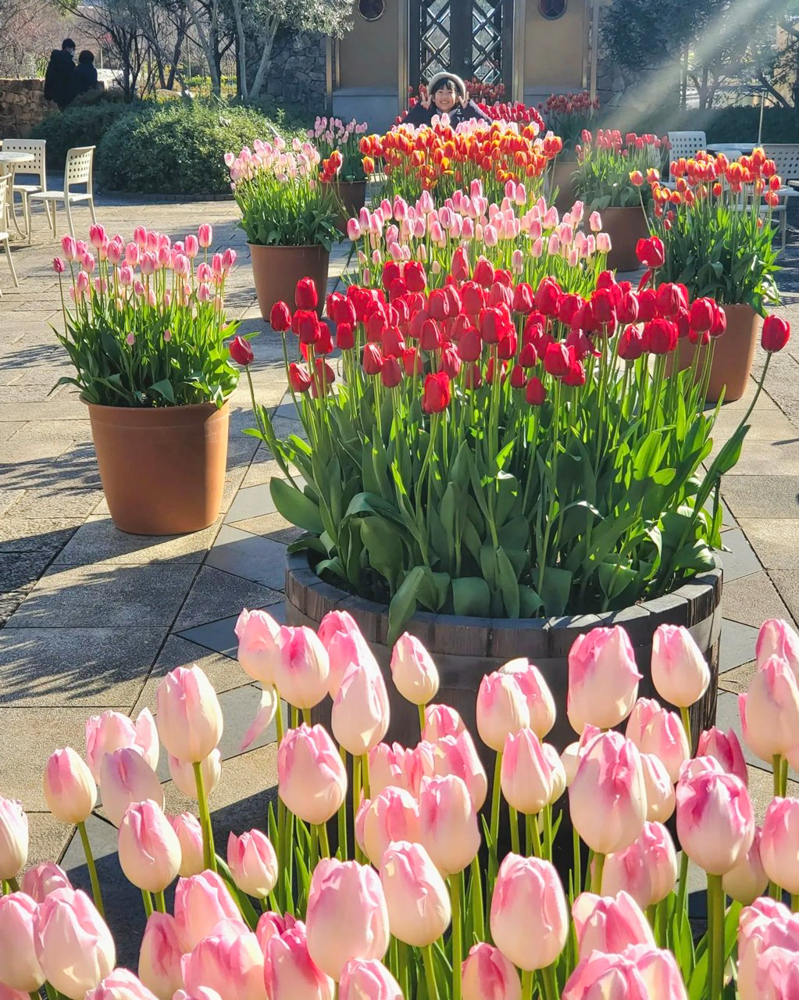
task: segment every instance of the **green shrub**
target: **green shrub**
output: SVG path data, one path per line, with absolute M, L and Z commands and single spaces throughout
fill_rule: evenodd
M 67 149 L 77 146 L 98 146 L 109 129 L 122 118 L 139 113 L 148 106 L 146 102 L 125 103 L 115 95 L 102 98 L 93 96 L 89 99 L 80 97 L 62 111 L 57 110 L 49 114 L 32 132 L 32 137 L 47 140 L 47 169 L 63 170 Z
M 230 189 L 229 174 L 222 158 L 227 151 L 238 153 L 242 147 L 271 134 L 270 124 L 263 114 L 253 108 L 195 102 L 181 102 L 153 105 L 133 119 L 119 119 L 108 131 L 98 149 L 96 164 L 98 184 L 107 190 L 152 194 L 173 194 L 202 195 L 228 193 Z

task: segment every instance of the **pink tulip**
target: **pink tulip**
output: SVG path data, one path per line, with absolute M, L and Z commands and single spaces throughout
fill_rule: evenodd
M 785 756 L 797 742 L 799 730 L 799 683 L 788 662 L 776 656 L 767 658 L 752 677 L 747 694 L 738 695 L 744 742 L 760 758 L 770 763 L 775 755 Z
M 187 951 L 193 950 L 202 939 L 210 935 L 217 924 L 224 920 L 231 919 L 241 921 L 240 913 L 227 887 L 219 875 L 211 871 L 205 871 L 198 875 L 178 880 L 175 892 L 174 912 L 179 938 Z
M 181 851 L 179 839 L 160 806 L 150 800 L 132 803 L 125 812 L 119 826 L 118 841 L 118 855 L 121 868 L 128 880 L 141 889 L 157 893 L 162 892 L 177 876 L 181 861 Z
M 159 735 L 168 752 L 180 760 L 193 763 L 202 761 L 210 755 L 217 746 L 222 735 L 223 723 L 221 708 L 215 691 L 204 672 L 198 666 L 180 667 L 166 675 L 160 683 L 157 692 L 157 723 Z
M 328 821 L 341 806 L 347 791 L 347 775 L 336 747 L 325 729 L 319 725 L 311 727 L 303 724 L 298 728 L 287 732 L 278 749 L 277 761 L 278 777 L 278 794 L 290 811 L 308 823 L 319 824 Z
M 500 673 L 512 675 L 521 689 L 527 703 L 530 719 L 530 728 L 542 741 L 554 726 L 556 711 L 553 696 L 540 670 L 525 658 L 519 658 L 508 662 L 500 668 Z
M 89 768 L 71 747 L 55 751 L 51 756 L 45 768 L 44 779 L 44 795 L 49 809 L 58 820 L 67 823 L 74 824 L 85 822 L 95 806 L 97 795 L 96 785 Z
M 769 619 L 763 623 L 760 629 L 756 645 L 756 660 L 758 669 L 762 668 L 770 657 L 777 656 L 787 661 L 795 675 L 799 678 L 799 637 L 792 627 L 784 620 L 776 619 Z
M 192 763 L 181 760 L 168 753 L 168 762 L 170 775 L 176 788 L 185 796 L 196 801 L 198 797 L 195 772 Z M 221 753 L 217 748 L 200 763 L 203 777 L 203 784 L 206 797 L 210 797 L 218 785 L 221 778 Z
M 565 945 L 568 933 L 568 912 L 562 885 L 553 865 L 547 861 L 534 858 L 524 858 L 509 852 L 500 866 L 491 903 L 490 924 L 492 939 L 502 953 L 519 968 L 527 971 L 544 968 L 555 962 Z
M 282 626 L 277 635 L 277 656 L 274 667 L 276 684 L 283 698 L 297 708 L 312 708 L 320 702 L 328 692 L 328 682 L 330 670 L 328 654 L 315 632 L 310 628 L 303 626 L 297 628 Z
M 423 740 L 433 743 L 446 736 L 456 737 L 466 729 L 458 712 L 449 706 L 441 704 L 425 706 L 425 724 L 422 736 Z
M 158 778 L 139 753 L 133 749 L 125 747 L 103 756 L 101 764 L 100 779 L 104 812 L 115 826 L 119 826 L 126 810 L 131 803 L 141 802 L 150 799 L 163 809 L 164 799 L 163 788 Z
M 782 888 L 793 894 L 799 894 L 799 800 L 788 798 L 775 798 L 770 803 L 767 809 L 762 829 L 760 852 L 762 866 L 770 880 Z
M 433 700 L 438 692 L 440 683 L 437 669 L 428 651 L 419 639 L 405 631 L 398 639 L 393 649 L 390 664 L 393 681 L 398 691 L 407 701 L 417 705 L 424 705 Z
M 757 964 L 756 981 L 758 996 L 766 1000 L 790 1000 L 799 995 L 799 953 L 791 948 L 770 947 L 760 957 Z
M 552 790 L 550 795 L 549 804 L 553 804 L 559 800 L 566 790 L 567 786 L 566 773 L 564 766 L 556 749 L 553 745 L 545 743 L 542 746 L 545 757 L 549 763 L 552 786 Z
M 26 863 L 28 855 L 29 842 L 28 819 L 19 800 L 0 798 L 0 879 L 9 880 L 17 876 Z
M 187 257 L 193 259 L 197 256 L 199 247 L 199 242 L 197 237 L 191 234 L 186 237 L 185 244 L 185 252 Z
M 674 786 L 665 766 L 657 755 L 653 754 L 641 753 L 640 758 L 645 787 L 647 808 L 646 817 L 648 821 L 667 822 L 674 812 L 676 801 Z
M 462 966 L 461 976 L 462 994 L 463 1000 L 521 1000 L 521 985 L 518 973 L 512 963 L 495 946 L 483 942 L 473 945 Z
M 259 918 L 255 932 L 262 950 L 265 954 L 269 940 L 274 936 L 279 936 L 296 924 L 295 918 L 290 914 L 281 915 L 274 911 L 264 911 Z
M 756 827 L 754 837 L 751 845 L 745 856 L 741 856 L 735 866 L 722 877 L 722 887 L 726 895 L 746 906 L 750 905 L 766 891 L 769 879 L 762 862 L 761 849 L 761 829 Z
M 328 652 L 329 665 L 328 692 L 335 699 L 344 677 L 353 665 L 376 672 L 381 671 L 374 656 L 357 624 L 349 613 L 335 611 L 327 614 L 320 624 L 319 637 Z
M 256 828 L 237 837 L 231 832 L 228 839 L 227 862 L 236 885 L 243 892 L 260 899 L 265 898 L 274 889 L 278 875 L 277 858 L 273 847 L 267 836 Z
M 35 917 L 38 907 L 33 899 L 21 892 L 13 892 L 8 895 L 0 897 L 0 939 L 5 945 L 0 951 L 0 983 L 11 989 L 30 993 L 38 990 L 45 978 L 36 955 L 34 940 Z
M 353 663 L 343 678 L 334 699 L 331 715 L 331 729 L 337 741 L 346 751 L 354 756 L 363 756 L 381 742 L 388 729 L 390 718 L 389 698 L 380 668 Z
M 404 1000 L 400 986 L 385 966 L 377 960 L 363 960 L 355 959 L 346 963 L 342 971 L 339 987 L 338 1000 Z
M 84 1000 L 157 1000 L 156 996 L 131 972 L 125 968 L 116 968 L 108 975 L 93 989 L 87 992 Z
M 633 739 L 628 725 L 627 738 L 635 742 L 642 753 L 656 755 L 664 765 L 670 779 L 674 783 L 678 780 L 682 766 L 689 757 L 688 739 L 680 717 L 677 713 L 658 707 L 650 716 L 638 739 Z
M 73 889 L 68 877 L 61 867 L 51 862 L 43 862 L 27 870 L 21 878 L 21 888 L 22 892 L 34 899 L 37 903 L 41 903 L 50 893 L 62 888 Z
M 502 752 L 507 735 L 528 727 L 530 719 L 526 700 L 518 682 L 513 675 L 494 672 L 483 677 L 478 690 L 476 712 L 477 727 L 480 737 L 485 744 L 497 752 Z
M 115 966 L 116 955 L 113 937 L 88 896 L 80 890 L 59 889 L 47 896 L 36 912 L 34 939 L 37 956 L 45 977 L 55 989 L 72 1000 L 83 1000 L 86 992 L 96 986 Z
M 414 796 L 418 796 L 422 778 L 434 776 L 435 770 L 435 746 L 422 740 L 415 748 L 408 749 L 397 743 L 390 745 L 381 742 L 369 753 L 370 789 L 373 796 L 385 788 L 392 785 L 406 789 Z
M 240 613 L 235 626 L 235 633 L 238 639 L 238 661 L 248 675 L 265 686 L 274 685 L 274 673 L 277 656 L 276 639 L 280 626 L 273 617 L 263 610 L 249 611 L 245 609 Z
M 597 951 L 582 959 L 566 983 L 561 1000 L 591 1000 L 608 997 L 614 1000 L 687 1000 L 687 993 L 674 957 L 670 952 L 643 945 L 627 948 L 623 954 L 607 954 Z
M 143 936 L 139 955 L 138 974 L 141 981 L 159 1000 L 172 1000 L 173 994 L 183 986 L 181 963 L 183 948 L 179 939 L 178 928 L 174 917 L 156 911 L 148 919 Z
M 677 808 L 677 835 L 683 849 L 696 864 L 709 874 L 722 875 L 731 870 L 748 852 L 754 836 L 754 822 L 751 803 L 746 788 L 735 776 L 707 771 L 692 774 L 685 770 L 676 788 Z
M 198 228 L 198 242 L 200 247 L 207 249 L 213 241 L 213 230 L 211 224 L 203 223 Z
M 391 933 L 402 942 L 421 948 L 431 944 L 442 936 L 451 921 L 451 905 L 445 882 L 422 844 L 399 841 L 391 844 L 383 855 L 380 877 L 385 897 Z
M 660 697 L 678 707 L 689 707 L 701 699 L 710 684 L 710 672 L 703 656 L 689 630 L 682 626 L 662 625 L 654 632 L 651 664 L 652 680 Z
M 266 990 L 264 982 L 264 957 L 255 934 L 242 929 L 238 923 L 222 922 L 212 934 L 200 941 L 190 954 L 184 956 L 181 964 L 184 986 L 189 995 L 204 987 L 215 990 L 226 1000 L 266 1000 Z
M 305 925 L 298 921 L 281 933 L 271 936 L 266 946 L 264 971 L 267 993 L 270 1000 L 334 1000 L 335 982 L 317 967 L 309 955 Z
M 74 261 L 77 253 L 75 240 L 72 236 L 66 235 L 61 238 L 61 244 L 64 255 L 68 261 Z
M 593 725 L 587 725 L 580 736 L 579 740 L 568 745 L 560 755 L 560 759 L 565 773 L 567 786 L 571 785 L 575 777 L 579 762 L 588 746 L 596 736 L 602 731 Z
M 439 870 L 447 876 L 463 871 L 472 861 L 480 848 L 481 839 L 476 812 L 464 780 L 452 775 L 444 777 L 422 778 L 419 796 L 419 808 L 421 828 L 420 840 Z
M 181 860 L 178 874 L 184 878 L 201 873 L 205 868 L 203 852 L 202 830 L 198 820 L 193 814 L 186 812 L 176 815 L 166 816 L 177 835 L 181 851 Z
M 665 826 L 655 822 L 646 822 L 637 840 L 625 850 L 607 856 L 603 868 L 601 889 L 606 896 L 616 896 L 622 891 L 628 893 L 642 910 L 665 899 L 675 887 L 678 871 L 676 853 L 672 838 Z
M 621 626 L 610 628 L 597 628 L 577 637 L 572 646 L 568 658 L 569 665 L 567 707 L 569 722 L 577 733 L 581 733 L 588 723 L 603 729 L 616 727 L 630 712 L 637 697 L 639 675 L 632 645 L 628 635 Z
M 159 752 L 158 736 L 152 714 L 148 709 L 144 709 L 139 715 L 135 723 L 129 717 L 114 711 L 106 711 L 100 715 L 92 716 L 86 721 L 86 761 L 95 780 L 99 782 L 102 759 L 104 755 L 125 747 L 133 748 L 142 755 L 150 767 L 155 770 L 158 764 Z
M 438 777 L 443 777 L 451 774 L 457 776 L 465 782 L 475 810 L 479 812 L 486 800 L 488 786 L 486 772 L 479 757 L 470 733 L 465 730 L 456 736 L 445 736 L 438 739 L 434 746 L 434 774 Z
M 741 1000 L 760 1000 L 763 996 L 763 975 L 758 975 L 760 960 L 767 952 L 783 948 L 794 952 L 799 951 L 799 915 L 792 915 L 789 909 L 777 901 L 764 897 L 755 900 L 753 904 L 741 910 L 738 928 L 738 990 Z
M 580 958 L 586 958 L 593 950 L 608 953 L 621 953 L 631 945 L 647 945 L 653 947 L 655 943 L 651 929 L 642 911 L 631 895 L 622 890 L 615 897 L 607 895 L 601 896 L 585 891 L 575 899 L 572 910 Z
M 382 959 L 388 949 L 389 929 L 386 901 L 380 881 L 375 871 L 354 861 L 341 862 L 335 859 L 325 858 L 319 862 L 311 877 L 306 918 L 307 926 L 308 952 L 316 965 L 335 980 L 339 980 L 344 965 L 351 959 Z
M 646 817 L 646 792 L 639 752 L 633 743 L 614 731 L 597 735 L 587 747 L 579 762 L 574 780 L 569 789 L 569 804 L 573 823 L 582 838 L 595 853 L 607 854 L 622 850 L 634 842 L 640 834 Z
M 726 734 L 714 726 L 700 735 L 696 752 L 697 757 L 708 756 L 712 757 L 719 761 L 724 771 L 737 776 L 748 788 L 748 773 L 742 750 L 736 733 L 731 728 Z
M 552 796 L 553 786 L 551 767 L 538 736 L 530 729 L 523 729 L 518 733 L 509 735 L 506 740 L 501 765 L 501 782 L 502 792 L 511 807 L 525 815 L 536 815 L 548 804 Z
M 385 851 L 392 842 L 401 841 L 419 842 L 421 835 L 419 806 L 416 800 L 406 789 L 389 786 L 382 790 L 372 799 L 363 801 L 356 817 L 356 834 L 359 844 L 373 865 L 379 868 Z

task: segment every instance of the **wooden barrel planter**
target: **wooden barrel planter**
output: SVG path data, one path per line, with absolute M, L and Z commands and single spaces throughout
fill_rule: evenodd
M 495 619 L 416 613 L 406 628 L 426 645 L 439 670 L 441 685 L 437 700 L 456 708 L 472 733 L 490 775 L 494 756 L 478 739 L 476 724 L 476 695 L 482 678 L 513 658 L 526 657 L 540 669 L 553 694 L 557 710 L 557 723 L 547 738 L 560 752 L 577 738 L 566 717 L 568 652 L 576 636 L 599 626 L 623 625 L 630 636 L 641 675 L 640 695 L 656 697 L 650 674 L 652 637 L 659 624 L 687 626 L 708 661 L 712 679 L 705 697 L 691 709 L 692 742 L 695 747 L 700 732 L 715 723 L 721 623 L 722 569 L 717 568 L 693 579 L 669 594 L 613 613 L 542 619 Z M 289 553 L 286 574 L 286 619 L 289 625 L 305 625 L 316 629 L 324 615 L 331 610 L 347 610 L 357 621 L 386 677 L 392 715 L 387 739 L 412 747 L 419 741 L 418 711 L 397 693 L 391 681 L 389 665 L 391 649 L 387 644 L 388 608 L 348 593 L 321 581 L 310 564 L 307 552 Z M 318 709 L 316 721 L 327 722 L 330 710 L 330 701 Z

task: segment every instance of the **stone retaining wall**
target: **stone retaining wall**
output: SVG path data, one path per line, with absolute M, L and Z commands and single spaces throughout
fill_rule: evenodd
M 40 79 L 4 79 L 0 80 L 0 137 L 25 137 L 56 105 L 44 100 L 44 81 Z
M 300 104 L 312 111 L 323 114 L 326 94 L 326 49 L 324 36 L 314 32 L 286 32 L 279 32 L 274 41 L 270 67 L 265 84 L 265 93 L 280 103 Z

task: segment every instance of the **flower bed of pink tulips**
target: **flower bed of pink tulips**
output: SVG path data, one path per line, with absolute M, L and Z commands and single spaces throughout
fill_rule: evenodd
M 44 771 L 45 800 L 57 820 L 78 825 L 89 863 L 94 902 L 54 863 L 25 870 L 28 848 L 27 819 L 18 802 L 0 798 L 0 997 L 21 1000 L 45 990 L 49 1000 L 508 1000 L 797 1000 L 799 963 L 799 801 L 786 797 L 787 767 L 799 764 L 799 637 L 781 620 L 766 621 L 757 640 L 757 670 L 740 704 L 745 740 L 753 754 L 774 764 L 774 794 L 761 827 L 756 827 L 741 747 L 733 732 L 705 731 L 693 752 L 684 720 L 709 683 L 710 672 L 687 629 L 662 625 L 654 636 L 651 675 L 663 703 L 638 697 L 639 677 L 629 638 L 621 627 L 596 629 L 578 638 L 569 655 L 568 719 L 580 739 L 560 753 L 546 740 L 555 720 L 554 702 L 538 668 L 521 658 L 484 677 L 477 695 L 477 736 L 496 759 L 492 791 L 473 738 L 453 708 L 434 702 L 440 685 L 436 666 L 420 641 L 405 633 L 390 658 L 393 685 L 419 709 L 420 741 L 414 748 L 386 744 L 390 706 L 384 677 L 353 620 L 346 612 L 331 612 L 318 629 L 281 627 L 265 611 L 242 612 L 237 625 L 239 663 L 265 694 L 248 739 L 275 717 L 278 731 L 278 806 L 259 829 L 229 835 L 226 862 L 216 852 L 207 803 L 220 777 L 221 710 L 215 691 L 199 667 L 178 667 L 158 688 L 156 719 L 146 709 L 135 722 L 110 710 L 87 721 L 85 759 L 70 747 L 54 752 Z M 115 944 L 102 916 L 103 900 L 84 824 L 97 800 L 98 781 L 108 817 L 117 825 L 119 862 L 126 877 L 140 889 L 147 918 L 136 974 L 116 966 Z M 695 941 L 686 914 L 687 860 L 707 875 L 708 931 Z M 163 791 L 155 772 L 162 743 L 175 784 L 198 801 L 199 815 L 166 816 Z M 566 802 L 573 822 L 573 864 L 563 880 L 551 861 Z M 311 724 L 311 710 L 328 702 L 331 728 Z M 176 879 L 173 913 L 167 912 L 164 891 Z M 289 705 L 289 729 L 277 709 L 282 697 Z M 668 826 L 674 814 L 682 858 Z M 499 830 L 509 831 L 510 852 L 503 848 Z

